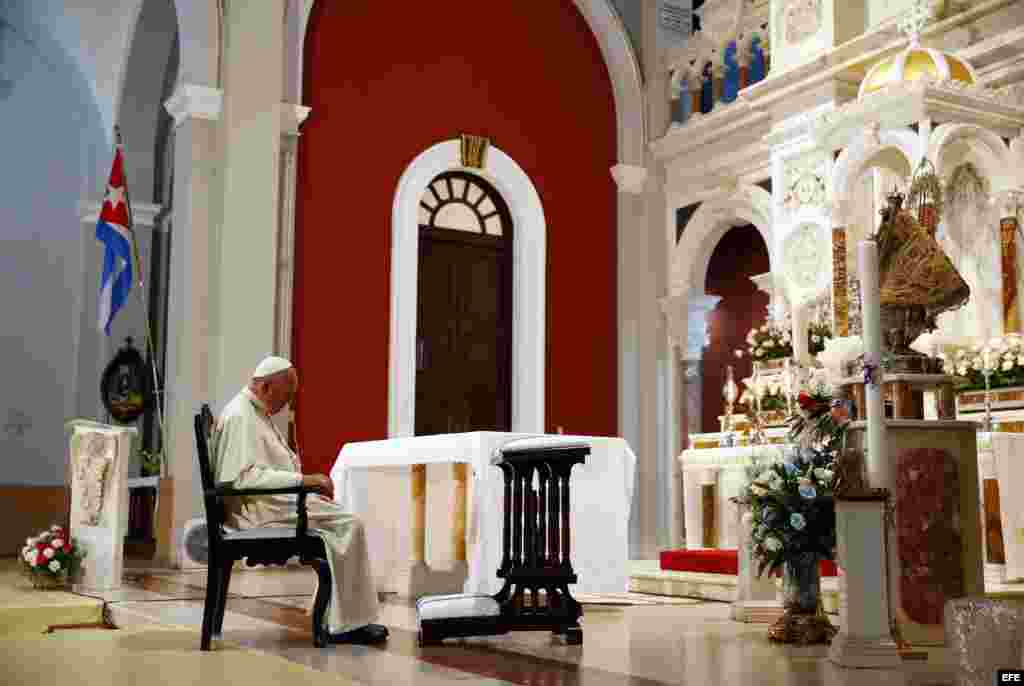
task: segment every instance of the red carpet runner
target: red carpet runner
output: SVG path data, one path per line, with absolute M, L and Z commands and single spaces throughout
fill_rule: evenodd
M 738 553 L 736 549 L 695 549 L 693 550 L 676 550 L 664 551 L 660 553 L 660 569 L 665 570 L 738 575 Z M 830 560 L 821 560 L 821 576 L 837 576 L 836 564 Z

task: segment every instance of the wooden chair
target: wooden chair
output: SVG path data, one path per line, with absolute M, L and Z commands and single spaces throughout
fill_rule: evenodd
M 319 582 L 312 613 L 312 628 L 314 644 L 322 648 L 330 641 L 323 622 L 331 591 L 331 574 L 323 541 L 308 532 L 306 496 L 316 489 L 302 486 L 270 489 L 235 489 L 229 483 L 215 484 L 210 462 L 209 440 L 214 419 L 207 404 L 195 417 L 195 435 L 202 482 L 209 542 L 208 573 L 201 638 L 201 650 L 210 651 L 211 638 L 221 634 L 231 573 L 235 561 L 244 559 L 247 565 L 285 565 L 289 559 L 297 556 L 302 564 L 313 567 L 318 575 Z M 235 532 L 225 532 L 225 500 L 232 497 L 273 495 L 295 493 L 298 519 L 296 527 L 268 527 L 247 529 Z

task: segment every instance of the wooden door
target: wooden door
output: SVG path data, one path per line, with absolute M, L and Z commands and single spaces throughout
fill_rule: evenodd
M 502 237 L 422 226 L 419 250 L 415 431 L 417 435 L 483 430 L 509 431 L 511 427 L 511 321 L 510 264 L 506 240 Z

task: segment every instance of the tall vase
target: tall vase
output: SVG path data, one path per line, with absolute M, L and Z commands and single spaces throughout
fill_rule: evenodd
M 794 556 L 783 564 L 783 598 L 784 614 L 769 628 L 769 639 L 776 642 L 787 643 L 809 644 L 830 643 L 836 631 L 825 614 L 820 610 L 820 557 L 812 552 Z
M 783 586 L 784 606 L 786 610 L 799 614 L 817 614 L 820 595 L 820 568 L 819 559 L 816 554 L 811 553 L 797 556 L 783 564 Z

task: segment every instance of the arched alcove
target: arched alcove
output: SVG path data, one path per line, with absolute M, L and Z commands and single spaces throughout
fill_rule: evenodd
M 409 376 L 390 374 L 395 342 L 392 338 L 392 209 L 396 184 L 418 153 L 463 132 L 485 136 L 518 165 L 535 186 L 548 228 L 543 295 L 546 333 L 540 353 L 544 370 L 542 420 L 544 430 L 602 434 L 618 433 L 617 193 L 609 170 L 619 159 L 616 95 L 600 43 L 575 2 L 535 3 L 525 12 L 521 3 L 504 0 L 482 6 L 468 2 L 403 6 L 403 22 L 396 25 L 390 5 L 323 2 L 312 5 L 303 64 L 304 103 L 313 109 L 300 138 L 296 224 L 296 266 L 293 355 L 305 372 L 298 401 L 299 437 L 304 450 L 327 468 L 343 442 L 385 437 L 396 425 L 389 425 L 389 398 L 402 390 Z M 503 27 L 483 40 L 466 40 L 480 25 Z M 359 387 L 358 397 L 343 393 L 347 387 Z M 399 315 L 398 321 L 407 326 L 410 315 Z M 523 410 L 536 413 L 539 402 Z M 416 278 L 401 270 L 400 279 Z
M 745 339 L 751 327 L 765 323 L 769 301 L 768 294 L 759 290 L 749 277 L 768 272 L 770 268 L 769 251 L 759 231 L 751 224 L 729 228 L 713 247 L 709 261 L 704 286 L 706 294 L 723 298 L 708 316 L 708 344 L 704 351 L 702 370 L 702 432 L 716 432 L 720 430 L 718 416 L 723 413 L 722 389 L 726 379 L 726 366 L 733 365 L 736 382 L 742 387 L 741 379 L 750 375 L 752 370 Z M 744 357 L 739 359 L 734 354 L 736 350 L 744 350 Z

